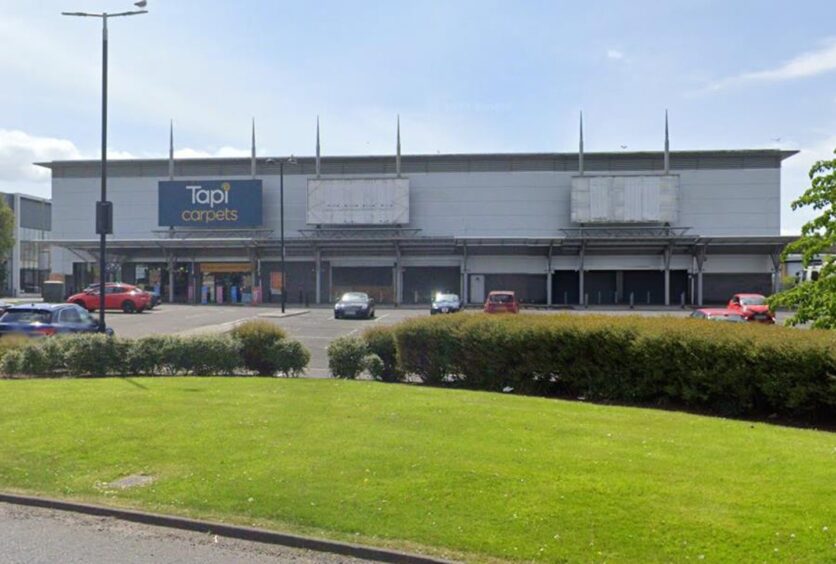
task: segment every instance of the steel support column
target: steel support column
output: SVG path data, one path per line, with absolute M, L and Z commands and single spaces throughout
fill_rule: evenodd
M 584 268 L 585 256 L 585 244 L 582 244 L 580 249 L 579 256 L 578 270 L 579 276 L 579 305 L 585 305 L 585 299 L 584 301 L 585 293 Z
M 315 303 L 320 305 L 321 301 L 321 276 L 322 272 L 321 267 L 321 250 L 318 248 L 316 248 L 315 253 L 315 273 L 316 278 L 315 285 L 316 290 Z
M 393 281 L 394 287 L 393 298 L 394 306 L 396 307 L 400 305 L 402 301 L 402 283 L 401 260 L 401 253 L 399 245 L 395 242 L 395 264 Z
M 174 268 L 175 262 L 173 254 L 169 254 L 167 259 L 168 265 L 168 295 L 169 303 L 174 303 L 174 279 L 175 281 Z
M 669 307 L 670 303 L 670 266 L 672 255 L 672 249 L 669 245 L 664 252 L 664 293 L 665 291 L 664 300 L 664 304 Z
M 547 273 L 546 282 L 547 286 L 546 290 L 547 298 L 547 306 L 551 307 L 553 302 L 552 282 L 553 272 L 552 262 L 553 250 L 553 245 L 551 242 L 549 245 L 548 252 Z
M 704 245 L 697 248 L 695 255 L 695 257 L 697 268 L 697 306 L 703 306 L 703 267 L 706 255 L 706 249 Z
M 468 268 L 468 261 L 467 246 L 464 244 L 463 251 L 463 256 L 461 270 L 461 298 L 463 303 L 466 304 L 470 303 L 469 291 Z

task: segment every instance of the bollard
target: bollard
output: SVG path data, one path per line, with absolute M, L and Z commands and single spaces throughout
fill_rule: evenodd
M 568 307 L 568 292 L 566 291 L 564 291 L 564 305 L 567 305 Z
M 629 305 L 630 309 L 634 309 L 634 293 L 632 292 L 630 292 L 629 297 Z
M 649 290 L 647 293 L 647 305 L 650 305 L 651 303 L 651 293 Z
M 598 291 L 597 294 L 597 301 L 598 305 L 601 305 L 602 301 L 602 298 L 601 291 Z
M 614 291 L 614 304 L 618 304 L 619 303 L 618 296 L 618 291 Z
M 584 296 L 584 300 L 585 308 L 589 309 L 588 308 L 589 306 L 589 294 L 587 293 L 586 292 Z
M 305 307 L 308 308 L 310 304 L 310 297 L 309 292 L 305 292 Z
M 685 292 L 682 292 L 680 296 L 681 308 L 684 309 L 686 308 L 686 296 Z

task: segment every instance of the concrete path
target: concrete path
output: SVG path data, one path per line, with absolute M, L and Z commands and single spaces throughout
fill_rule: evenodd
M 365 561 L 332 554 L 309 551 L 127 522 L 109 518 L 95 517 L 45 509 L 19 506 L 0 503 L 0 562 L 11 564 L 38 564 L 42 563 L 85 564 L 91 563 L 132 564 L 200 563 L 205 564 L 247 563 L 260 564 L 282 562 L 307 563 L 353 563 Z

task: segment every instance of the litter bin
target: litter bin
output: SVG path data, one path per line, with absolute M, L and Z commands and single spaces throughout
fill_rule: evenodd
M 44 281 L 42 289 L 42 298 L 45 303 L 60 303 L 64 301 L 65 293 L 65 283 L 61 281 Z

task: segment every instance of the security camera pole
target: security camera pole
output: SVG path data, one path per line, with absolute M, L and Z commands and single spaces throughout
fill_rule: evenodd
M 145 14 L 148 10 L 138 10 L 110 14 L 106 13 L 62 12 L 63 16 L 92 17 L 102 19 L 102 119 L 101 142 L 101 199 L 96 205 L 96 231 L 100 235 L 99 286 L 100 300 L 99 323 L 99 332 L 106 332 L 105 315 L 106 254 L 106 235 L 113 232 L 113 216 L 112 203 L 107 200 L 106 184 L 107 180 L 107 87 L 108 61 L 108 43 L 107 18 Z M 146 0 L 141 0 L 134 4 L 143 9 L 146 5 Z

